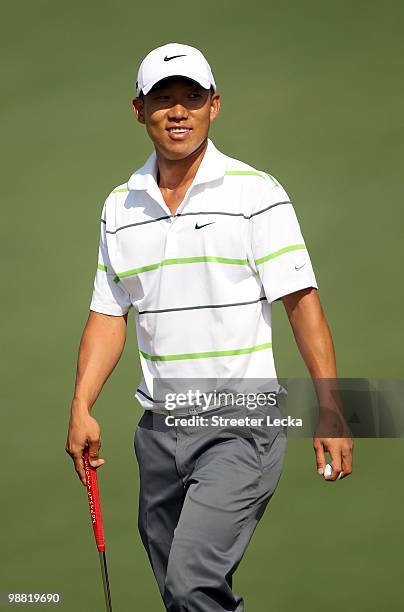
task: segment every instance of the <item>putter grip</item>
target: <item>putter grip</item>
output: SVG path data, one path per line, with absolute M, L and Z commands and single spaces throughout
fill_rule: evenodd
M 101 552 L 105 551 L 105 545 L 104 532 L 101 509 L 96 469 L 90 465 L 89 461 L 88 450 L 84 454 L 84 465 L 90 513 L 90 517 L 92 522 L 95 539 L 98 550 Z

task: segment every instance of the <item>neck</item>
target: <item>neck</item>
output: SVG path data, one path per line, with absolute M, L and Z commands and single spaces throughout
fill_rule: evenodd
M 157 162 L 158 166 L 158 183 L 160 188 L 174 190 L 190 184 L 193 180 L 203 159 L 208 143 L 206 138 L 197 149 L 189 156 L 183 159 L 175 160 L 170 160 L 166 158 L 156 149 Z

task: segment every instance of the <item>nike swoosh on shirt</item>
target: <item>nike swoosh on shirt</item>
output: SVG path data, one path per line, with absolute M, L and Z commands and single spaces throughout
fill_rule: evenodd
M 181 57 L 185 57 L 187 55 L 185 54 L 180 54 L 182 55 L 177 55 L 169 57 L 167 56 L 164 57 L 164 60 L 165 62 L 170 61 L 173 59 Z
M 195 229 L 197 230 L 207 226 L 215 223 L 216 222 L 212 222 L 210 223 L 205 224 L 201 225 L 198 225 L 198 223 L 195 224 Z
M 306 262 L 302 263 L 304 264 L 299 265 L 295 265 L 295 270 L 297 271 L 299 270 L 306 265 Z

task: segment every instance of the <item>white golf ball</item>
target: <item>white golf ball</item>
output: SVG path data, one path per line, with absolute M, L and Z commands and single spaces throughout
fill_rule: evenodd
M 332 464 L 326 464 L 326 466 L 324 470 L 324 474 L 323 475 L 325 479 L 331 476 L 333 468 Z M 343 472 L 340 472 L 336 480 L 338 480 L 342 478 Z

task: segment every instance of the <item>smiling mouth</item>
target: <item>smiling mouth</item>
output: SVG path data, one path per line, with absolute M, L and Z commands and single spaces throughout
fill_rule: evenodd
M 167 130 L 169 133 L 176 134 L 181 134 L 190 132 L 193 129 L 191 128 L 178 127 L 175 127 L 171 128 L 167 128 Z

